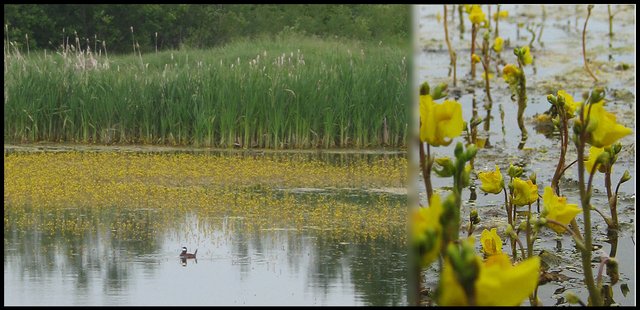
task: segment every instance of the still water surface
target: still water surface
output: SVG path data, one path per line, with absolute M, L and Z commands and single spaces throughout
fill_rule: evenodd
M 93 211 L 89 208 L 69 208 L 67 218 L 89 217 L 98 228 L 79 233 L 65 230 L 29 229 L 5 224 L 23 219 L 5 208 L 4 275 L 4 305 L 406 305 L 407 269 L 406 243 L 397 237 L 404 235 L 404 223 L 398 223 L 395 233 L 362 238 L 347 234 L 336 234 L 323 227 L 287 225 L 286 220 L 256 229 L 242 216 L 147 208 L 109 208 Z M 404 206 L 407 195 L 354 190 L 320 189 L 288 189 L 303 201 L 322 200 L 332 196 L 334 201 L 350 201 L 364 208 L 377 208 L 375 202 L 381 195 Z M 198 250 L 196 259 L 181 261 L 178 256 L 183 245 L 191 252 Z M 121 228 L 133 222 L 142 233 L 119 233 Z M 60 217 L 47 218 L 52 214 L 40 214 L 34 210 L 32 216 L 57 221 Z M 301 203 L 300 210 L 313 207 Z M 153 222 L 163 223 L 159 229 Z

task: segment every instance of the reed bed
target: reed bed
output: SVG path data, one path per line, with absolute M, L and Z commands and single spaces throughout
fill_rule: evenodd
M 395 195 L 365 192 L 371 189 L 387 187 L 397 188 L 406 187 L 406 157 L 379 158 L 375 163 L 360 159 L 347 168 L 308 158 L 284 160 L 262 157 L 195 155 L 191 154 L 93 153 L 72 152 L 52 153 L 5 153 L 4 204 L 4 219 L 5 231 L 20 231 L 36 229 L 46 234 L 82 234 L 108 231 L 118 239 L 133 240 L 147 240 L 179 228 L 190 214 L 196 215 L 201 225 L 187 228 L 195 233 L 202 227 L 216 227 L 215 222 L 222 218 L 236 219 L 246 232 L 268 229 L 321 230 L 334 238 L 364 241 L 379 237 L 394 238 L 405 243 L 406 201 Z M 313 194 L 297 192 L 291 189 L 319 188 L 350 188 L 350 195 L 327 194 Z M 351 197 L 355 193 L 364 197 L 359 202 Z
M 204 50 L 182 49 L 151 54 L 107 55 L 107 50 L 100 48 L 98 52 L 85 49 L 80 45 L 66 47 L 55 53 L 47 52 L 25 55 L 5 42 L 4 143 L 53 142 L 111 144 L 156 144 L 219 147 L 267 148 L 402 147 L 406 144 L 407 108 L 409 97 L 407 57 L 411 51 L 400 47 L 341 40 L 324 40 L 292 34 L 271 39 L 266 38 L 238 41 L 219 48 Z

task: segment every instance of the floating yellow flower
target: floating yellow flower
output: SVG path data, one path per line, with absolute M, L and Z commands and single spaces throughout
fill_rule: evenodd
M 575 112 L 582 104 L 582 102 L 574 102 L 574 100 L 572 96 L 565 91 L 560 89 L 557 93 L 558 98 L 559 97 L 563 97 L 565 102 L 565 103 L 564 107 L 567 112 L 569 118 L 575 116 Z
M 517 177 L 513 179 L 513 204 L 516 206 L 523 206 L 531 204 L 537 201 L 538 197 L 537 186 L 530 180 L 524 181 Z
M 503 77 L 505 81 L 509 84 L 513 84 L 516 83 L 522 74 L 522 71 L 516 66 L 512 64 L 507 64 L 503 69 Z
M 588 160 L 585 161 L 585 167 L 589 173 L 592 173 L 592 171 L 596 162 L 596 161 L 600 155 L 600 154 L 604 152 L 604 148 L 600 148 L 592 146 L 591 146 L 589 150 Z M 598 165 L 598 171 L 605 173 L 606 171 L 603 165 Z
M 473 63 L 477 63 L 481 62 L 481 58 L 476 54 L 474 54 L 476 53 L 472 54 L 472 61 Z
M 524 65 L 528 65 L 532 63 L 533 59 L 532 55 L 531 55 L 529 46 L 525 46 L 522 48 L 523 54 L 522 58 L 523 64 Z
M 535 289 L 538 283 L 540 267 L 540 256 L 535 256 L 513 266 L 505 253 L 490 256 L 484 264 L 478 256 L 475 263 L 479 265 L 479 274 L 474 284 L 475 306 L 519 306 Z M 442 290 L 438 302 L 442 306 L 465 306 L 470 305 L 463 287 L 458 281 L 450 260 L 446 259 L 443 266 L 441 284 Z
M 504 184 L 503 177 L 501 173 L 498 165 L 495 166 L 495 171 L 483 172 L 478 172 L 478 177 L 482 184 L 480 189 L 488 193 L 498 194 L 503 190 Z
M 434 146 L 444 146 L 448 145 L 452 142 L 452 138 L 459 136 L 462 132 L 463 128 L 462 110 L 460 102 L 450 100 L 446 100 L 441 104 L 436 104 L 432 99 L 430 95 L 422 95 L 420 98 L 420 118 L 421 122 L 420 131 L 420 140 Z
M 496 37 L 494 41 L 493 48 L 496 52 L 500 53 L 502 51 L 504 44 L 504 39 L 499 36 L 497 37 Z
M 486 18 L 484 13 L 480 7 L 479 5 L 472 5 L 472 6 L 469 13 L 469 17 L 470 21 L 474 24 L 479 24 L 485 21 Z
M 566 225 L 579 213 L 583 210 L 575 204 L 567 204 L 566 197 L 560 197 L 556 196 L 551 187 L 547 186 L 544 191 L 543 200 L 543 207 L 542 216 L 548 219 L 551 219 Z M 564 232 L 564 228 L 556 224 L 548 223 L 549 227 L 558 233 Z
M 589 121 L 587 126 L 587 130 L 590 134 L 587 139 L 587 143 L 591 144 L 592 146 L 601 147 L 609 146 L 619 140 L 619 139 L 632 133 L 632 129 L 625 127 L 617 122 L 615 115 L 605 110 L 603 106 L 605 102 L 601 101 L 592 104 Z M 586 118 L 587 111 L 589 110 L 589 104 L 583 108 L 584 118 Z
M 502 253 L 502 242 L 500 238 L 497 233 L 497 229 L 492 227 L 491 231 L 484 229 L 481 235 L 481 243 L 483 248 L 483 252 L 488 256 L 494 255 Z
M 506 19 L 508 16 L 508 11 L 506 10 L 502 10 L 498 12 L 500 13 L 498 14 L 497 12 L 492 15 L 493 20 L 502 19 Z
M 440 223 L 440 216 L 442 213 L 442 207 L 439 195 L 434 193 L 430 200 L 430 206 L 426 208 L 421 207 L 413 213 L 412 220 L 412 229 L 413 243 L 418 245 L 421 264 L 423 267 L 427 266 L 436 259 L 439 254 L 442 240 L 441 236 L 442 232 L 442 227 Z

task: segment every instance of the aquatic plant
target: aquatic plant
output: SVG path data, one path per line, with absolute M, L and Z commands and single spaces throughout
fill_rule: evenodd
M 526 82 L 526 78 L 523 70 L 524 66 L 531 64 L 533 59 L 528 46 L 514 49 L 514 53 L 517 57 L 518 67 L 508 63 L 503 69 L 503 77 L 509 86 L 513 95 L 517 97 L 518 110 L 517 114 L 518 126 L 521 131 L 521 140 L 518 146 L 519 149 L 522 149 L 528 137 L 528 133 L 524 124 L 523 116 L 527 105 Z
M 457 70 L 456 65 L 457 55 L 455 51 L 452 47 L 450 42 L 448 32 L 447 15 L 447 5 L 443 5 L 444 9 L 444 22 L 445 40 L 450 56 L 450 62 L 452 67 L 453 75 L 453 86 L 456 87 L 457 81 Z

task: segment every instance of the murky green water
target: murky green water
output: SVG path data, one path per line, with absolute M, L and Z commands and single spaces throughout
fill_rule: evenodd
M 336 225 L 325 226 L 294 223 L 284 216 L 281 220 L 256 226 L 251 217 L 217 214 L 206 207 L 191 211 L 187 208 L 111 207 L 74 206 L 50 211 L 26 208 L 8 208 L 5 204 L 4 229 L 4 305 L 407 305 L 407 253 L 404 222 L 397 221 L 394 228 L 384 233 L 368 237 L 357 232 L 357 227 L 347 228 Z M 289 195 L 298 203 L 299 213 L 314 217 L 312 201 L 323 201 L 331 205 L 330 210 L 340 211 L 339 205 L 355 206 L 364 212 L 390 207 L 406 208 L 406 192 L 371 188 L 363 184 L 363 188 L 281 188 L 272 190 L 259 187 L 254 188 L 256 198 L 265 190 L 265 203 L 279 203 L 280 197 Z M 285 153 L 276 155 L 283 160 L 292 156 L 323 157 L 334 165 L 347 167 L 358 157 L 405 156 L 401 154 L 354 154 L 328 155 Z M 180 260 L 179 253 L 184 245 L 191 253 L 197 249 L 197 259 Z M 73 223 L 88 222 L 94 227 L 76 229 Z M 37 218 L 31 226 L 23 222 L 33 217 Z M 389 203 L 381 207 L 381 199 Z M 260 206 L 249 206 L 248 211 Z
M 454 87 L 449 72 L 449 55 L 445 41 L 442 21 L 438 22 L 437 15 L 443 16 L 443 5 L 419 6 L 415 15 L 418 19 L 415 48 L 416 78 L 414 85 L 427 81 L 432 85 L 442 82 L 448 83 L 450 96 L 462 103 L 463 117 L 467 122 L 475 115 L 483 119 L 490 115 L 490 128 L 486 131 L 483 124 L 478 125 L 478 136 L 488 138 L 490 146 L 479 150 L 475 160 L 475 172 L 493 170 L 497 164 L 505 176 L 510 163 L 524 167 L 525 175 L 535 172 L 540 193 L 549 185 L 559 158 L 560 138 L 533 121 L 534 117 L 551 108 L 545 96 L 562 88 L 579 100 L 583 92 L 595 85 L 583 67 L 581 44 L 582 29 L 586 15 L 586 5 L 502 5 L 500 9 L 509 11 L 509 19 L 500 22 L 499 33 L 506 40 L 502 56 L 506 63 L 515 63 L 514 47 L 530 44 L 532 37 L 528 27 L 536 33 L 532 51 L 534 63 L 526 69 L 528 103 L 524 116 L 529 136 L 524 149 L 517 149 L 521 134 L 516 121 L 517 105 L 512 99 L 507 85 L 501 77 L 493 78 L 491 84 L 492 109 L 488 110 L 485 105 L 488 101 L 481 78 L 484 71 L 479 63 L 476 69 L 477 82 L 470 81 L 470 23 L 465 13 L 465 31 L 461 36 L 457 6 L 454 19 L 449 16 L 449 38 L 458 55 L 458 87 Z M 635 6 L 612 5 L 613 12 L 617 12 L 613 24 L 615 35 L 609 38 L 607 5 L 596 5 L 588 22 L 587 49 L 592 68 L 607 91 L 607 110 L 616 114 L 620 123 L 635 130 L 636 115 L 635 52 Z M 635 133 L 620 140 L 623 146 L 613 170 L 612 179 L 616 184 L 626 169 L 634 177 L 620 187 L 618 206 L 621 229 L 618 240 L 617 258 L 620 262 L 621 281 L 613 287 L 614 301 L 620 305 L 635 305 L 635 196 L 636 180 L 635 157 Z M 555 234 L 545 229 L 535 244 L 535 253 L 547 249 L 566 260 L 554 270 L 570 278 L 564 281 L 550 282 L 539 287 L 539 297 L 545 305 L 567 304 L 564 298 L 564 291 L 574 292 L 585 301 L 588 294 L 583 283 L 582 266 L 570 237 L 564 235 L 560 240 L 562 250 L 556 249 Z M 503 195 L 486 195 L 478 188 L 474 193 L 467 189 L 463 191 L 463 225 L 468 224 L 469 209 L 476 207 L 482 221 L 474 233 L 477 241 L 484 228 L 497 227 L 502 237 L 507 222 Z M 568 197 L 569 203 L 579 203 L 577 164 L 567 170 L 560 182 L 562 195 Z M 606 225 L 599 215 L 592 211 L 595 238 L 593 243 L 602 246 L 592 257 L 608 256 L 611 247 L 606 232 Z M 607 199 L 603 175 L 599 173 L 594 178 L 594 192 L 591 202 L 608 214 Z M 445 191 L 451 187 L 451 178 L 440 178 L 433 174 L 432 179 L 435 191 Z M 450 146 L 431 148 L 436 157 L 453 157 L 454 142 Z M 436 288 L 438 279 L 436 270 L 432 267 L 425 272 L 425 282 L 428 287 Z M 427 205 L 423 179 L 419 175 L 416 181 L 421 204 Z M 565 164 L 576 159 L 575 146 L 570 143 Z M 620 64 L 629 64 L 631 69 L 621 71 Z M 482 44 L 482 33 L 486 30 L 480 29 L 477 42 Z M 504 111 L 504 133 L 499 109 Z M 581 213 L 576 219 L 581 228 L 583 223 Z M 631 293 L 623 293 L 622 285 L 628 286 Z M 410 158 L 418 159 L 417 147 Z M 592 266 L 596 275 L 598 265 L 596 260 Z M 511 251 L 507 241 L 504 248 L 507 253 Z M 475 186 L 480 187 L 480 182 L 475 179 Z M 492 14 L 496 12 L 496 6 L 492 6 Z M 455 141 L 464 141 L 464 135 Z

